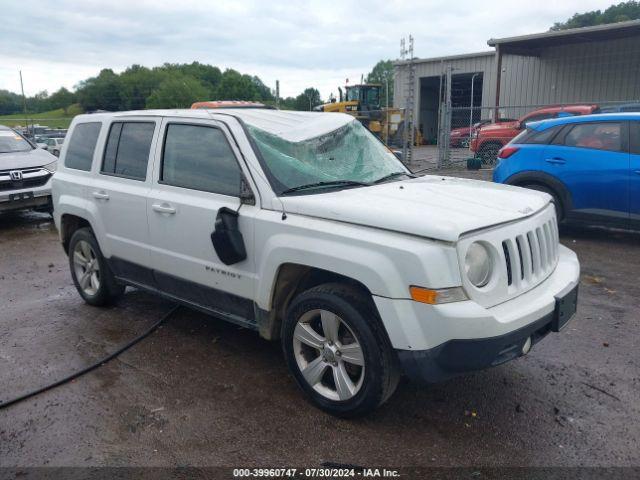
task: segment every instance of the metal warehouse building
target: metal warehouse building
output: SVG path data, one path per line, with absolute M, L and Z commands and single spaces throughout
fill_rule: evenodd
M 602 106 L 614 102 L 637 103 L 640 98 L 640 21 L 628 21 L 614 24 L 489 40 L 488 44 L 493 50 L 479 53 L 395 62 L 394 106 L 405 109 L 409 88 L 410 68 L 414 69 L 413 115 L 415 123 L 427 143 L 434 143 L 437 139 L 443 123 L 450 129 L 487 119 L 516 118 L 540 106 L 555 104 L 595 103 Z

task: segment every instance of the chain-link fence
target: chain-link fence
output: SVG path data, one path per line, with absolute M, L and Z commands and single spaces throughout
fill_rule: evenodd
M 565 116 L 582 115 L 594 113 L 640 112 L 640 100 L 630 100 L 626 101 L 590 101 L 579 103 L 547 105 L 524 105 L 492 107 L 447 107 L 446 103 L 441 104 L 438 117 L 438 133 L 436 146 L 430 147 L 422 147 L 420 155 L 424 163 L 431 163 L 440 168 L 457 165 L 465 165 L 470 158 L 479 159 L 483 168 L 491 168 L 496 162 L 498 151 L 515 137 L 525 128 L 527 123 Z

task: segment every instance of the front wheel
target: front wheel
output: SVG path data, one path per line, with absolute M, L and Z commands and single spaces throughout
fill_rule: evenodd
M 283 326 L 282 344 L 288 366 L 299 386 L 316 406 L 334 415 L 345 417 L 353 417 L 368 413 L 386 401 L 395 390 L 400 376 L 395 355 L 377 314 L 365 295 L 358 290 L 342 284 L 324 284 L 306 291 L 294 299 L 288 310 Z

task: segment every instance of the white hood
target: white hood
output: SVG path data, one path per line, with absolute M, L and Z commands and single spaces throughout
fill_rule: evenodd
M 426 176 L 415 179 L 386 183 L 369 187 L 353 188 L 316 194 L 281 197 L 286 212 L 379 228 L 445 241 L 455 242 L 463 233 L 527 217 L 539 211 L 550 202 L 551 196 L 540 192 L 488 182 L 441 176 Z
M 57 161 L 57 157 L 40 148 L 36 148 L 28 151 L 18 152 L 0 153 L 0 171 L 6 170 L 30 168 L 43 166 L 51 163 Z

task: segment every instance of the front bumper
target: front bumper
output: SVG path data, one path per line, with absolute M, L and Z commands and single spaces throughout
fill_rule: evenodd
M 52 208 L 51 191 L 51 179 L 45 185 L 38 187 L 29 189 L 11 190 L 0 192 L 0 212 L 38 208 Z
M 416 379 L 435 382 L 469 371 L 476 370 L 503 363 L 522 354 L 522 347 L 529 336 L 534 344 L 551 331 L 558 298 L 565 297 L 578 286 L 580 272 L 579 263 L 574 252 L 560 245 L 557 266 L 545 281 L 520 296 L 490 308 L 484 308 L 472 300 L 440 305 L 427 305 L 410 300 L 373 297 L 392 344 L 406 373 Z
M 496 366 L 528 353 L 529 349 L 550 333 L 559 331 L 559 321 L 564 326 L 572 318 L 577 300 L 577 284 L 572 291 L 565 296 L 556 298 L 558 306 L 562 302 L 568 302 L 572 304 L 571 315 L 566 318 L 559 318 L 564 316 L 561 307 L 526 326 L 503 335 L 489 338 L 457 340 L 452 340 L 430 350 L 418 351 L 398 350 L 397 354 L 404 371 L 412 380 L 433 383 L 441 381 L 468 372 Z

